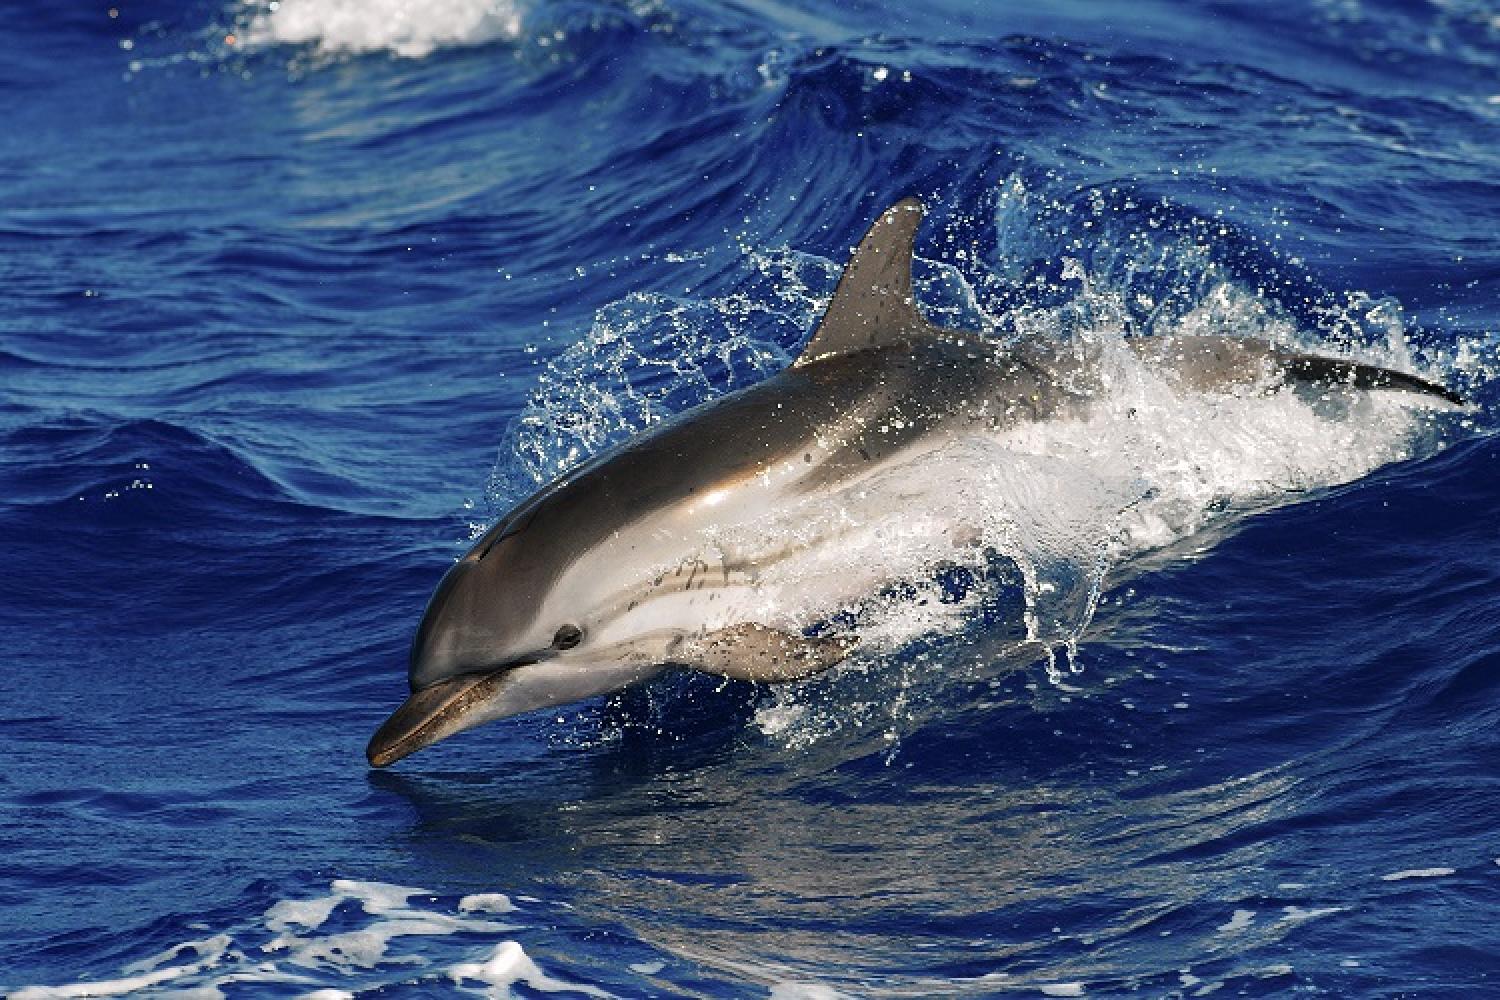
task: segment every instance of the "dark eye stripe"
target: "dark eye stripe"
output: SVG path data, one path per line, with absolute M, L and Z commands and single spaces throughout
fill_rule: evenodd
M 577 625 L 565 624 L 558 629 L 554 636 L 552 644 L 553 648 L 559 650 L 566 650 L 576 647 L 581 641 L 583 637 L 583 632 Z

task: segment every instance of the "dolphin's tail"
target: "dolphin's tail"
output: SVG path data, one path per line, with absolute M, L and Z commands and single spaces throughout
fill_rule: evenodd
M 1466 401 L 1460 394 L 1438 383 L 1414 374 L 1346 360 L 1285 351 L 1280 359 L 1282 369 L 1290 378 L 1322 384 L 1346 384 L 1365 389 L 1388 389 L 1403 390 L 1435 396 L 1457 406 L 1464 406 Z
M 1304 353 L 1255 339 L 1205 336 L 1135 338 L 1128 342 L 1145 361 L 1175 371 L 1182 382 L 1197 390 L 1211 390 L 1238 384 L 1253 384 L 1269 374 L 1285 380 L 1332 386 L 1342 385 L 1362 389 L 1402 390 L 1436 397 L 1459 407 L 1467 402 L 1459 393 L 1422 376 L 1340 358 Z

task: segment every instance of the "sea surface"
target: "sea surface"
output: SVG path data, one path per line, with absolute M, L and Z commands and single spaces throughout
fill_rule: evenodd
M 1137 996 L 1500 997 L 1500 8 L 1480 0 L 1062 0 L 1052 3 L 838 0 L 96 0 L 8 6 L 0 33 L 0 990 L 14 996 L 440 996 L 742 997 Z M 378 773 L 364 763 L 365 741 L 405 694 L 406 651 L 429 593 L 478 532 L 549 477 L 666 416 L 772 374 L 797 356 L 864 227 L 888 204 L 914 193 L 930 207 L 917 243 L 917 294 L 933 319 L 995 338 L 1045 337 L 1099 347 L 1176 332 L 1249 336 L 1425 373 L 1471 401 L 1461 410 L 1400 393 L 1188 396 L 1138 377 L 1106 426 L 1054 428 L 1029 447 L 972 447 L 923 478 L 909 511 L 941 519 L 952 502 L 983 505 L 1012 531 L 980 567 L 930 566 L 871 596 L 864 649 L 831 673 L 779 689 L 672 673 L 621 695 L 477 728 Z

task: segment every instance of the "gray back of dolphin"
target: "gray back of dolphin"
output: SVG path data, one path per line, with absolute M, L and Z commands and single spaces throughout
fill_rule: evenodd
M 374 765 L 384 766 L 451 733 L 488 721 L 617 689 L 672 665 L 754 680 L 791 680 L 827 668 L 849 654 L 852 639 L 819 637 L 768 620 L 751 600 L 766 569 L 809 546 L 838 543 L 826 536 L 771 538 L 746 549 L 707 540 L 818 495 L 859 496 L 856 486 L 896 462 L 962 434 L 979 433 L 1086 409 L 1092 395 L 1086 356 L 1040 340 L 1005 346 L 931 324 L 920 314 L 912 292 L 912 245 L 924 212 L 920 202 L 907 198 L 882 214 L 857 247 L 820 323 L 795 363 L 768 380 L 685 412 L 562 475 L 500 519 L 445 576 L 431 600 L 413 643 L 409 673 L 412 695 L 374 735 L 367 752 Z M 1409 390 L 1458 402 L 1456 394 L 1417 376 L 1237 338 L 1184 337 L 1133 340 L 1136 353 L 1194 390 L 1282 381 Z M 854 574 L 835 584 L 854 596 L 876 581 Z

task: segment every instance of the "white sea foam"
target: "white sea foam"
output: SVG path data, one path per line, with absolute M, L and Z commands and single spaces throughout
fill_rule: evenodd
M 481 962 L 465 963 L 452 966 L 448 974 L 455 983 L 461 985 L 470 981 L 483 983 L 508 996 L 509 987 L 519 982 L 539 992 L 567 992 L 608 999 L 612 994 L 594 987 L 553 978 L 542 971 L 516 941 L 505 941 L 498 945 L 487 959 Z
M 1293 905 L 1283 908 L 1282 921 L 1298 924 L 1345 911 L 1345 907 L 1335 906 L 1306 908 Z
M 1384 881 L 1401 881 L 1411 879 L 1432 878 L 1449 876 L 1455 874 L 1455 869 L 1447 867 L 1434 867 L 1430 868 L 1401 870 L 1385 874 L 1380 877 Z
M 126 965 L 120 970 L 126 975 L 113 979 L 81 982 L 57 986 L 29 986 L 8 994 L 16 1000 L 55 1000 L 59 998 L 123 996 L 183 980 L 188 980 L 223 961 L 230 953 L 231 938 L 227 935 L 217 935 L 207 939 L 187 941 L 140 961 Z M 188 953 L 194 955 L 195 959 L 184 964 L 166 964 L 182 957 Z
M 310 900 L 283 900 L 273 905 L 266 913 L 266 925 L 270 930 L 280 932 L 299 927 L 309 930 L 315 930 L 327 920 L 336 906 L 344 897 L 337 893 Z
M 1218 932 L 1222 934 L 1234 933 L 1250 927 L 1256 913 L 1252 910 L 1238 909 L 1233 912 L 1230 920 L 1217 928 Z
M 429 890 L 367 881 L 339 879 L 333 882 L 331 887 L 335 895 L 359 901 L 366 912 L 375 915 L 383 915 L 407 909 L 411 896 L 433 896 Z
M 245 0 L 252 12 L 243 37 L 246 45 L 290 44 L 309 45 L 326 54 L 357 54 L 383 51 L 410 58 L 422 58 L 441 48 L 472 46 L 520 36 L 522 12 L 515 0 Z
M 482 984 L 487 994 L 505 996 L 517 982 L 537 991 L 608 997 L 605 991 L 550 975 L 528 956 L 514 935 L 524 927 L 466 915 L 472 912 L 497 913 L 521 910 L 501 893 L 473 894 L 448 907 L 426 890 L 369 881 L 336 880 L 327 895 L 277 901 L 260 918 L 201 939 L 191 939 L 120 968 L 118 977 L 54 985 L 25 986 L 9 995 L 27 1000 L 117 996 L 170 989 L 174 994 L 221 997 L 227 987 L 278 983 L 306 988 L 304 996 L 328 1000 L 395 983 L 426 983 L 435 991 L 453 990 L 455 984 Z
M 768 995 L 768 1000 L 848 1000 L 849 995 L 834 988 L 823 984 L 807 982 L 784 981 L 773 984 Z
M 459 901 L 458 908 L 461 912 L 482 911 L 492 913 L 507 913 L 514 912 L 519 909 L 506 894 L 498 893 L 484 893 L 465 896 Z

